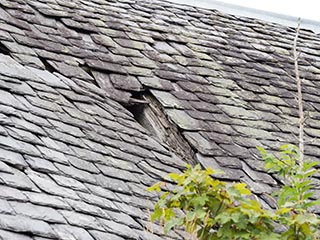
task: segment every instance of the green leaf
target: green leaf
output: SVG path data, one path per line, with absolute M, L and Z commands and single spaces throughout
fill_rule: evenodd
M 245 183 L 238 183 L 234 185 L 237 190 L 238 190 L 240 194 L 245 195 L 251 195 L 251 191 L 245 187 L 248 185 Z
M 153 186 L 147 188 L 147 191 L 151 192 L 154 191 L 160 192 L 161 190 L 160 186 L 164 183 L 161 182 L 159 182 L 155 183 Z

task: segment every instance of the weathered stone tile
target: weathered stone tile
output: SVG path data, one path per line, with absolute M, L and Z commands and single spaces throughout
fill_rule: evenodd
M 57 173 L 58 171 L 58 170 L 53 164 L 51 161 L 48 161 L 44 159 L 35 157 L 27 156 L 25 156 L 25 159 L 28 164 L 30 167 L 32 169 L 36 171 L 47 173 Z
M 35 219 L 43 220 L 52 223 L 66 223 L 65 219 L 64 219 L 60 213 L 52 208 L 49 207 L 39 206 L 28 203 L 10 202 L 11 207 L 12 207 L 17 214 L 26 216 Z
M 151 92 L 157 99 L 161 104 L 162 106 L 170 108 L 174 108 L 183 109 L 184 107 L 184 106 L 175 96 L 170 93 L 165 91 L 151 90 L 150 90 Z
M 253 137 L 257 139 L 270 139 L 270 140 L 274 139 L 274 136 L 268 131 L 254 128 L 242 126 L 232 126 L 236 131 L 244 135 L 244 136 Z
M 110 153 L 109 149 L 104 147 L 103 145 L 89 141 L 87 140 L 88 141 L 83 141 L 86 145 L 87 149 L 78 147 L 72 146 L 71 147 L 75 154 L 75 155 L 81 159 L 86 160 L 93 163 L 98 162 L 103 162 L 105 161 L 105 157 L 101 153 L 97 153 L 102 151 L 105 154 L 110 154 Z
M 59 211 L 69 223 L 69 224 L 80 227 L 85 228 L 103 231 L 104 229 L 99 221 L 94 217 L 87 214 L 75 213 L 77 212 L 63 210 L 59 210 Z
M 96 164 L 96 165 L 101 171 L 105 176 L 110 177 L 121 179 L 127 181 L 135 182 L 139 183 L 139 181 L 131 172 L 123 170 L 113 167 L 111 167 L 99 164 Z
M 226 151 L 229 156 L 235 156 L 241 158 L 250 158 L 250 154 L 251 155 L 247 149 L 238 145 L 234 144 L 230 145 L 226 144 L 219 144 L 220 147 Z
M 97 182 L 98 183 L 105 188 L 106 188 L 112 191 L 121 192 L 128 194 L 131 194 L 131 191 L 127 184 L 123 181 L 121 180 L 108 177 L 104 176 L 101 174 L 96 176 L 95 177 L 95 178 Z
M 77 212 L 88 214 L 103 218 L 109 219 L 109 215 L 101 208 L 100 207 L 89 204 L 82 201 L 77 201 L 69 199 L 67 201 L 70 206 Z
M 120 200 L 115 194 L 113 191 L 108 189 L 104 187 L 91 184 L 85 184 L 85 185 L 92 193 L 93 194 L 101 197 L 105 199 L 109 199 L 115 201 L 120 201 Z
M 91 193 L 88 193 L 78 192 L 79 197 L 86 203 L 90 204 L 92 207 L 92 205 L 100 207 L 100 208 L 114 210 L 118 211 L 118 209 L 113 203 L 113 202 L 108 199 L 104 197 L 101 197 Z M 110 195 L 109 196 L 110 198 Z
M 107 231 L 121 236 L 125 238 L 135 239 L 139 239 L 137 232 L 125 225 L 121 224 L 112 221 L 100 219 L 99 220 L 103 226 L 107 229 Z
M 0 228 L 3 229 L 11 231 L 20 232 L 28 232 L 37 235 L 50 238 L 55 238 L 56 234 L 53 230 L 49 225 L 49 224 L 45 222 L 40 220 L 36 220 L 29 218 L 21 216 L 22 215 L 18 216 L 5 215 L 1 214 L 0 219 Z
M 14 138 L 19 140 L 33 144 L 37 144 L 41 145 L 43 144 L 41 140 L 35 135 L 32 133 L 28 131 L 23 130 L 11 127 L 6 127 L 6 129 L 9 135 Z
M 202 128 L 197 120 L 189 116 L 185 111 L 181 110 L 171 109 L 167 109 L 166 112 L 171 120 L 175 122 L 181 129 L 187 130 L 191 130 L 195 131 L 196 130 L 201 130 Z
M 59 175 L 50 174 L 50 176 L 54 179 L 57 184 L 63 187 L 69 188 L 75 190 L 75 191 L 79 191 L 88 192 L 87 188 L 80 182 L 72 178 L 67 177 Z
M 14 124 L 14 126 L 23 130 L 32 132 L 33 133 L 40 135 L 46 135 L 42 128 L 31 122 L 27 121 L 26 120 L 15 117 L 11 117 L 11 119 Z
M 260 183 L 255 182 L 246 175 L 245 175 L 241 177 L 241 181 L 247 184 L 249 188 L 253 193 L 258 194 L 264 194 L 262 193 L 268 194 L 272 194 L 270 193 L 274 192 L 272 188 L 268 185 L 260 182 Z
M 204 155 L 215 156 L 219 156 L 224 154 L 225 152 L 215 143 L 207 139 L 197 132 L 184 132 L 183 135 L 191 145 Z
M 27 201 L 27 198 L 23 192 L 15 188 L 7 187 L 9 186 L 0 185 L 0 189 L 2 194 L 1 193 L 1 198 L 8 200 L 13 200 L 24 201 L 22 202 Z
M 14 167 L 22 170 L 26 168 L 27 166 L 27 164 L 22 155 L 13 151 L 9 151 L 1 148 L 0 151 L 0 160 Z
M 37 146 L 37 147 L 44 157 L 45 158 L 55 162 L 66 164 L 68 164 L 68 161 L 65 155 L 61 152 L 56 151 L 42 146 Z
M 71 209 L 71 207 L 67 204 L 63 198 L 56 196 L 49 195 L 44 193 L 25 192 L 24 193 L 27 197 L 31 203 L 38 205 L 56 208 L 61 209 Z
M 72 190 L 71 189 L 62 187 L 56 184 L 54 181 L 47 178 L 42 177 L 44 176 L 39 176 L 35 174 L 29 174 L 29 178 L 43 191 L 47 193 L 63 197 L 65 197 L 73 199 L 79 199 L 79 198 L 76 193 Z
M 94 69 L 100 70 L 106 72 L 110 72 L 123 74 L 127 74 L 127 72 L 121 65 L 109 62 L 105 62 L 100 60 L 87 59 L 86 62 L 88 65 L 88 66 L 93 68 Z
M 91 173 L 99 173 L 100 171 L 94 164 L 88 161 L 79 159 L 79 158 L 71 156 L 68 156 L 68 159 L 71 165 L 72 165 L 76 168 L 80 169 L 81 170 L 87 171 Z
M 2 240 L 33 240 L 32 238 L 23 234 L 21 234 L 15 233 L 10 231 L 0 230 L 0 236 Z
M 171 55 L 179 55 L 179 52 L 172 47 L 168 44 L 166 42 L 162 42 L 158 41 L 154 43 L 153 47 L 161 53 L 165 53 Z
M 264 172 L 259 172 L 255 171 L 249 166 L 244 162 L 242 164 L 242 168 L 245 173 L 252 179 L 256 182 L 260 182 L 264 183 L 274 186 L 278 185 L 277 184 L 277 182 L 268 174 Z
M 84 229 L 81 227 L 77 227 L 69 225 L 63 224 L 53 224 L 55 225 L 51 225 L 51 226 L 53 229 L 61 239 L 76 240 L 94 240 L 90 234 Z
M 239 181 L 244 175 L 243 171 L 242 170 L 226 168 L 219 165 L 214 158 L 210 157 L 206 157 L 201 155 L 202 154 L 197 153 L 196 156 L 198 160 L 204 168 L 205 167 L 210 167 L 214 170 L 219 170 L 223 172 L 223 174 L 214 174 L 215 177 L 225 179 L 229 181 L 231 180 L 234 181 Z
M 8 174 L 9 173 L 0 173 L 0 178 L 2 182 L 9 186 L 14 187 L 20 189 L 28 190 L 33 191 L 39 191 L 39 190 L 28 177 L 25 173 L 19 170 L 12 168 L 12 173 Z
M 11 94 L 5 91 L 1 90 L 0 91 L 0 103 L 5 105 L 13 107 L 20 110 L 27 111 L 28 109 Z
M 4 83 L 5 87 L 9 89 L 10 92 L 15 94 L 22 95 L 26 95 L 35 96 L 36 94 L 33 90 L 26 82 L 22 82 L 18 81 L 20 83 L 13 83 L 8 81 L 4 81 Z M 3 77 L 2 78 L 3 80 Z
M 123 240 L 125 239 L 117 235 L 115 235 L 111 233 L 105 233 L 107 232 L 93 230 L 89 230 L 89 233 L 97 240 Z
M 83 132 L 77 127 L 67 124 L 57 121 L 49 119 L 49 122 L 58 130 L 64 133 L 72 135 L 76 137 L 83 137 L 85 136 Z
M 35 68 L 29 67 L 26 68 L 29 70 L 37 76 L 45 83 L 49 86 L 56 88 L 68 89 L 70 88 L 57 77 L 53 74 L 45 70 L 39 70 Z
M 110 74 L 110 79 L 114 87 L 119 89 L 133 91 L 139 91 L 143 88 L 141 84 L 139 82 L 136 77 L 128 75 L 112 74 Z

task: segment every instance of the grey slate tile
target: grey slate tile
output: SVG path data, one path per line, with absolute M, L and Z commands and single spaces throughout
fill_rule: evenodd
M 20 110 L 26 111 L 29 110 L 11 94 L 5 91 L 1 90 L 0 91 L 0 103 L 5 105 L 13 107 Z
M 57 234 L 60 239 L 77 240 L 94 240 L 90 234 L 84 229 L 80 227 L 77 227 L 65 224 L 53 224 L 55 225 L 51 225 L 51 226 Z
M 22 155 L 13 151 L 10 151 L 0 148 L 0 160 L 4 162 L 10 164 L 8 165 L 14 166 L 14 167 L 22 170 L 26 168 L 27 166 L 27 164 Z
M 49 224 L 45 222 L 40 220 L 36 220 L 29 218 L 21 216 L 16 216 L 0 214 L 0 228 L 5 230 L 24 233 L 28 233 L 45 237 L 51 238 L 55 238 L 56 234 L 53 230 L 49 225 Z
M 123 240 L 125 239 L 117 235 L 110 233 L 102 232 L 104 231 L 89 230 L 89 232 L 95 239 L 96 240 Z
M 50 176 L 54 179 L 57 184 L 63 187 L 69 188 L 75 190 L 75 191 L 88 192 L 88 191 L 84 184 L 83 184 L 77 180 L 73 178 L 69 177 L 62 176 L 60 175 L 50 174 Z M 61 172 L 57 172 L 58 174 L 60 173 L 61 175 Z
M 125 225 L 117 223 L 112 221 L 99 219 L 99 220 L 108 232 L 113 233 L 117 235 L 119 235 L 125 238 L 126 239 L 139 239 L 139 237 L 136 231 L 132 229 Z
M 77 213 L 73 211 L 59 210 L 59 211 L 64 217 L 68 222 L 69 224 L 83 228 L 97 230 L 103 231 L 104 229 L 102 225 L 98 219 L 94 217 L 87 214 Z
M 65 201 L 65 200 L 61 197 L 50 195 L 43 193 L 25 192 L 24 193 L 24 194 L 29 200 L 32 203 L 39 205 L 61 209 L 71 209 L 71 208 Z
M 0 180 L 5 184 L 8 186 L 10 186 L 19 189 L 28 190 L 32 191 L 39 192 L 39 190 L 36 186 L 29 178 L 25 173 L 19 170 L 12 168 L 12 173 L 8 174 L 9 173 L 0 173 Z
M 42 146 L 37 146 L 37 147 L 42 154 L 44 158 L 50 160 L 54 162 L 56 162 L 64 164 L 68 164 L 68 161 L 65 155 L 61 152 L 56 151 L 52 149 L 47 148 Z
M 0 238 L 3 240 L 33 240 L 32 238 L 28 236 L 23 234 L 22 232 L 22 234 L 16 233 L 9 231 L 4 230 L 0 230 Z
M 95 176 L 95 178 L 97 182 L 98 183 L 105 188 L 106 188 L 112 191 L 118 192 L 122 192 L 127 194 L 131 194 L 130 188 L 128 186 L 124 181 L 117 179 L 116 179 L 109 177 L 103 176 L 102 174 L 98 174 L 100 175 Z
M 66 221 L 59 212 L 49 207 L 39 206 L 28 203 L 10 202 L 11 206 L 18 215 L 22 215 L 35 219 L 43 220 L 50 223 L 66 223 Z
M 71 189 L 62 187 L 58 185 L 52 180 L 49 179 L 42 176 L 39 176 L 35 174 L 30 174 L 29 177 L 42 191 L 50 194 L 73 199 L 79 199 L 79 198 L 76 193 L 72 190 Z
M 96 184 L 95 175 L 92 174 L 82 170 L 75 168 L 71 166 L 62 165 L 62 164 L 55 163 L 55 165 L 61 172 L 70 177 L 80 181 L 84 183 L 91 183 Z

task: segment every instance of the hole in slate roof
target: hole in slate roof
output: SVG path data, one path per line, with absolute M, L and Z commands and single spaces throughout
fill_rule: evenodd
M 40 56 L 38 56 L 40 60 L 43 64 L 44 65 L 46 70 L 52 73 L 55 72 L 55 69 L 48 63 L 46 59 Z
M 95 79 L 95 78 L 92 72 L 91 71 L 90 67 L 85 63 L 83 64 L 79 64 L 79 67 L 87 73 L 94 79 Z M 93 82 L 96 83 L 97 87 L 98 85 L 96 82 L 96 81 Z
M 10 54 L 10 50 L 3 44 L 0 42 L 0 53 L 7 55 L 9 55 Z
M 178 128 L 173 123 L 169 121 L 163 110 L 161 106 L 155 98 L 147 91 L 143 92 L 145 93 L 139 92 L 132 95 L 137 101 L 139 100 L 145 103 L 139 103 L 133 104 L 129 106 L 125 106 L 126 109 L 132 113 L 136 121 L 143 127 L 149 131 L 149 133 L 163 142 L 169 147 L 171 151 L 175 153 L 179 156 L 186 162 L 191 164 L 195 164 L 195 161 L 193 157 L 195 153 L 192 148 L 184 138 Z
M 145 109 L 145 108 L 148 103 L 145 98 L 143 92 L 131 92 L 132 96 L 131 94 L 130 102 L 129 103 L 124 105 L 125 108 L 130 112 L 131 112 L 137 122 L 145 128 L 149 130 L 149 128 L 145 126 L 145 123 L 143 119 L 143 113 Z

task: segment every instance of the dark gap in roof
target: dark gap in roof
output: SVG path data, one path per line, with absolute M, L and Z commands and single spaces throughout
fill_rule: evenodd
M 141 125 L 146 128 L 146 127 L 143 120 L 143 112 L 146 105 L 147 107 L 148 102 L 145 100 L 144 96 L 144 92 L 131 92 L 131 97 L 127 105 L 126 103 L 124 106 L 129 112 L 131 112 L 134 117 L 135 120 Z M 149 130 L 148 127 L 147 129 Z
M 83 64 L 79 64 L 79 67 L 87 73 L 94 79 L 95 79 L 95 78 L 89 66 L 85 63 Z M 95 82 L 97 81 L 94 81 L 95 85 L 97 85 L 97 86 L 99 85 Z
M 40 56 L 38 56 L 40 60 L 43 64 L 44 65 L 46 70 L 52 73 L 56 71 L 55 70 L 47 61 L 48 60 Z
M 133 96 L 135 99 L 139 100 L 144 103 L 133 104 L 129 106 L 125 106 L 126 109 L 132 113 L 136 121 L 142 126 L 149 131 L 151 135 L 157 138 L 168 146 L 168 148 L 187 163 L 194 165 L 196 162 L 194 158 L 195 151 L 188 143 L 188 142 L 183 136 L 177 126 L 168 119 L 161 105 L 148 90 L 143 92 L 140 92 Z M 139 95 L 139 99 L 137 98 Z
M 10 55 L 10 51 L 5 45 L 0 42 L 0 53 L 7 55 Z

